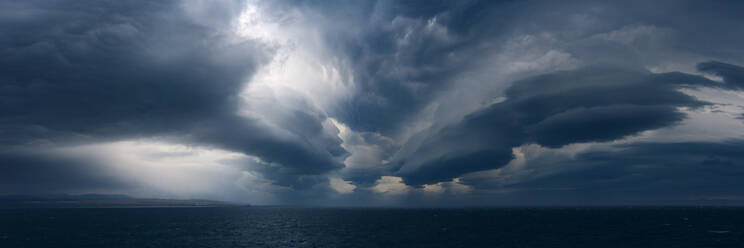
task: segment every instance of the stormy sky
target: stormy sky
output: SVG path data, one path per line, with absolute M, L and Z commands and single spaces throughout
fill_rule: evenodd
M 0 2 L 0 195 L 69 194 L 125 194 L 137 197 L 212 199 L 253 203 L 346 206 L 447 206 L 508 205 L 744 204 L 744 31 L 744 3 L 736 1 L 289 1 L 226 0 L 104 1 L 29 0 Z

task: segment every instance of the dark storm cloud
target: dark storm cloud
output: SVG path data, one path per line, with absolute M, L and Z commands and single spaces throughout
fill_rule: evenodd
M 728 89 L 739 90 L 744 89 L 744 68 L 734 65 L 714 61 L 702 63 L 697 65 L 697 67 L 701 72 L 710 73 L 714 75 L 722 77 L 725 83 L 722 87 Z
M 299 112 L 289 114 L 295 127 L 288 127 L 289 137 L 279 137 L 256 120 L 236 116 L 240 100 L 238 93 L 258 67 L 271 56 L 271 49 L 254 41 L 231 42 L 230 34 L 212 25 L 229 24 L 233 17 L 218 8 L 204 16 L 190 16 L 179 1 L 140 2 L 104 1 L 26 1 L 17 3 L 3 3 L 0 44 L 0 119 L 1 145 L 7 147 L 38 142 L 102 141 L 141 137 L 164 136 L 199 144 L 219 147 L 256 156 L 268 163 L 276 164 L 292 175 L 320 174 L 342 166 L 336 158 L 345 154 L 338 137 L 326 135 L 318 125 L 327 118 L 322 114 Z M 27 173 L 45 173 L 40 166 L 32 168 L 20 161 L 2 165 L 17 170 L 28 168 Z
M 373 86 L 365 89 L 341 118 L 354 129 L 379 131 L 384 134 L 408 124 L 405 120 L 433 102 L 447 106 L 459 104 L 455 102 L 437 102 L 437 96 L 462 88 L 450 84 L 463 77 L 463 72 L 486 63 L 484 59 L 512 37 L 549 37 L 545 47 L 566 52 L 586 65 L 599 65 L 579 70 L 553 73 L 514 82 L 503 94 L 506 100 L 469 114 L 460 122 L 441 129 L 437 126 L 412 136 L 394 157 L 392 174 L 403 177 L 405 184 L 416 185 L 445 182 L 466 173 L 501 167 L 513 159 L 512 148 L 527 144 L 538 144 L 545 147 L 558 148 L 575 143 L 615 141 L 646 131 L 675 126 L 687 117 L 680 108 L 695 109 L 708 104 L 680 91 L 685 88 L 707 87 L 728 90 L 741 90 L 744 72 L 740 66 L 744 52 L 739 43 L 744 39 L 741 32 L 731 32 L 731 27 L 740 26 L 744 20 L 738 14 L 744 6 L 730 1 L 711 2 L 679 1 L 642 1 L 600 2 L 592 1 L 529 2 L 470 1 L 442 7 L 439 2 L 411 7 L 416 4 L 378 4 L 377 9 L 396 10 L 377 26 L 393 23 L 387 28 L 365 30 L 368 39 L 353 42 L 356 46 L 349 46 L 359 78 Z M 649 73 L 648 68 L 671 63 L 693 64 L 716 58 L 730 63 L 712 61 L 698 64 L 697 71 L 723 78 L 724 83 L 715 82 L 700 76 L 677 72 L 663 73 Z M 435 36 L 425 31 L 424 25 L 417 26 L 416 20 L 444 28 L 449 36 Z M 399 23 L 411 17 L 408 28 L 395 29 L 396 18 Z M 494 74 L 492 79 L 485 77 L 480 85 L 488 85 L 500 75 Z M 355 174 L 354 182 L 366 182 L 371 180 Z M 661 152 L 656 159 L 661 162 L 666 155 Z M 401 69 L 409 69 L 400 74 L 390 73 Z M 494 71 L 505 65 L 493 64 Z M 387 39 L 375 39 L 375 33 Z M 679 178 L 693 175 L 680 173 Z M 615 171 L 619 176 L 627 172 Z M 729 144 L 732 148 L 742 144 Z M 401 39 L 412 43 L 400 43 Z M 407 86 L 416 85 L 413 90 Z
M 244 158 L 239 166 L 258 178 L 251 186 L 259 187 L 268 179 L 276 197 L 287 203 L 332 202 L 329 176 L 352 181 L 357 190 L 338 201 L 362 202 L 379 200 L 374 187 L 382 176 L 401 176 L 405 184 L 416 186 L 441 182 L 453 186 L 461 175 L 502 167 L 514 159 L 513 148 L 533 144 L 557 150 L 570 144 L 617 141 L 646 131 L 673 127 L 687 118 L 682 109 L 696 111 L 710 104 L 679 90 L 702 87 L 736 91 L 744 89 L 743 33 L 735 31 L 744 21 L 741 15 L 744 4 L 732 1 L 384 1 L 188 1 L 32 1 L 0 2 L 0 171 L 0 192 L 24 191 L 24 181 L 32 182 L 38 190 L 122 189 L 131 186 L 112 177 L 93 161 L 47 156 L 33 157 L 53 147 L 68 147 L 142 138 L 235 151 L 256 157 Z M 635 165 L 657 164 L 664 169 L 644 171 L 638 183 L 651 185 L 654 178 L 664 173 L 681 178 L 693 177 L 692 168 L 715 167 L 716 174 L 741 163 L 736 153 L 742 142 L 715 143 L 629 144 L 617 155 L 595 152 L 562 163 L 601 166 L 559 176 L 527 187 L 569 188 L 572 180 L 583 187 L 584 177 L 632 178 L 641 169 L 622 165 L 622 155 Z M 317 63 L 319 67 L 266 70 L 271 82 L 257 82 L 276 95 L 257 90 L 246 103 L 241 91 L 263 65 L 283 62 L 300 66 Z M 245 4 L 256 4 L 254 19 L 241 32 L 255 40 L 237 37 L 234 27 Z M 322 75 L 295 82 L 274 82 L 274 73 L 310 73 L 322 66 Z M 687 73 L 666 71 L 691 71 L 696 63 L 698 72 L 723 79 L 723 83 Z M 495 186 L 470 178 L 462 182 L 478 189 Z M 326 69 L 338 73 L 339 82 L 326 82 Z M 328 83 L 331 92 L 305 90 Z M 608 191 L 631 184 L 600 184 Z M 335 123 L 348 128 L 343 141 Z M 681 164 L 682 171 L 674 175 L 671 164 Z M 16 148 L 40 153 L 13 154 Z M 739 187 L 726 177 L 719 183 Z M 275 79 L 290 81 L 306 75 Z M 411 201 L 427 198 L 424 193 Z M 704 177 L 715 181 L 714 173 Z
M 276 6 L 288 5 L 323 16 L 323 40 L 339 56 L 349 59 L 358 93 L 341 103 L 338 109 L 328 110 L 330 115 L 357 132 L 373 132 L 393 136 L 405 129 L 422 110 L 435 104 L 458 110 L 457 102 L 438 102 L 439 97 L 472 85 L 458 86 L 457 82 L 475 68 L 488 66 L 487 56 L 501 52 L 514 37 L 545 38 L 547 49 L 563 51 L 586 64 L 600 66 L 573 72 L 559 73 L 513 83 L 504 95 L 508 100 L 470 114 L 463 122 L 440 130 L 436 119 L 431 130 L 416 134 L 397 152 L 392 170 L 406 178 L 405 182 L 415 185 L 447 180 L 465 173 L 498 167 L 512 159 L 511 147 L 534 142 L 552 148 L 574 143 L 611 141 L 646 131 L 672 126 L 685 118 L 679 107 L 697 108 L 705 103 L 676 90 L 690 85 L 734 89 L 736 83 L 721 84 L 698 76 L 681 73 L 651 74 L 646 68 L 681 54 L 738 60 L 740 35 L 725 29 L 742 21 L 735 14 L 741 6 L 722 3 L 702 3 L 691 1 L 628 1 L 622 2 L 566 1 L 560 3 L 528 1 L 365 1 L 352 4 L 341 1 L 287 1 Z M 347 168 L 345 178 L 359 185 L 368 185 L 390 171 L 390 166 L 377 160 L 378 167 Z M 484 81 L 478 86 L 500 95 L 498 87 L 489 86 L 502 75 L 493 73 L 490 78 L 475 78 Z M 701 64 L 701 72 L 715 74 Z M 524 52 L 543 49 L 539 47 L 527 47 Z M 671 14 L 658 14 L 661 8 Z M 508 66 L 493 63 L 493 67 Z
M 686 204 L 725 203 L 729 201 L 742 202 L 740 196 L 744 187 L 740 179 L 744 174 L 744 144 L 740 139 L 722 142 L 638 143 L 615 146 L 612 151 L 595 151 L 583 153 L 571 160 L 554 160 L 549 162 L 558 163 L 562 167 L 579 168 L 532 180 L 507 186 L 506 188 L 515 190 L 514 194 L 520 195 L 514 198 L 533 204 L 577 202 L 588 204 Z M 485 189 L 492 187 L 485 181 L 473 181 L 469 183 Z
M 501 167 L 512 159 L 512 147 L 532 143 L 555 148 L 574 143 L 612 141 L 648 130 L 671 126 L 686 118 L 677 108 L 684 107 L 695 108 L 707 104 L 677 90 L 684 87 L 717 86 L 729 88 L 730 82 L 720 84 L 699 76 L 679 73 L 656 74 L 626 69 L 597 67 L 547 74 L 516 82 L 506 90 L 507 100 L 467 116 L 461 123 L 444 129 L 424 141 L 414 152 L 398 162 L 400 167 L 399 173 L 410 184 L 424 184 L 445 181 L 469 172 Z M 720 63 L 722 67 L 736 69 L 725 73 L 724 77 L 741 72 L 737 66 Z
M 348 57 L 352 63 L 355 79 L 361 88 L 360 93 L 348 101 L 348 106 L 338 111 L 334 117 L 360 131 L 376 131 L 385 134 L 393 133 L 450 87 L 461 74 L 483 64 L 486 57 L 499 49 L 512 37 L 546 34 L 560 41 L 551 45 L 591 64 L 600 63 L 642 68 L 641 64 L 666 58 L 674 49 L 696 54 L 739 60 L 743 52 L 736 43 L 744 38 L 737 32 L 730 32 L 726 29 L 741 22 L 736 10 L 742 10 L 739 4 L 717 3 L 703 3 L 691 1 L 627 1 L 621 2 L 564 1 L 560 3 L 529 1 L 371 1 L 356 5 L 327 1 L 320 2 L 300 1 L 301 5 L 319 12 L 333 20 L 344 20 L 352 25 L 325 24 L 331 27 L 326 39 L 337 52 Z M 591 38 L 598 35 L 607 34 L 627 27 L 628 34 L 614 33 L 621 39 L 627 39 L 627 44 Z M 632 28 L 641 26 L 652 30 L 648 35 L 635 37 Z M 671 13 L 659 15 L 658 8 Z
M 238 44 L 222 47 L 209 44 L 219 42 L 219 38 L 209 38 L 214 31 L 192 22 L 176 9 L 175 3 L 126 3 L 111 1 L 71 4 L 48 2 L 30 3 L 22 10 L 42 12 L 18 22 L 3 23 L 2 54 L 2 108 L 2 126 L 25 125 L 38 125 L 51 130 L 116 135 L 161 132 L 173 127 L 182 127 L 203 116 L 219 116 L 234 109 L 234 92 L 258 63 L 252 54 L 259 50 L 254 44 Z
M 681 73 L 651 74 L 645 71 L 643 63 L 653 63 L 669 56 L 679 50 L 704 56 L 715 56 L 736 61 L 741 51 L 735 43 L 743 38 L 725 28 L 742 21 L 733 10 L 741 7 L 718 3 L 632 1 L 625 3 L 612 2 L 570 1 L 561 3 L 500 1 L 426 2 L 402 2 L 380 1 L 356 6 L 323 2 L 302 2 L 303 6 L 308 6 L 334 19 L 343 19 L 353 24 L 353 31 L 332 29 L 326 40 L 342 54 L 350 57 L 361 91 L 339 112 L 333 116 L 357 131 L 370 131 L 390 135 L 409 124 L 410 119 L 448 90 L 458 89 L 452 84 L 465 72 L 484 63 L 484 58 L 515 36 L 546 34 L 560 41 L 548 44 L 590 64 L 613 65 L 617 67 L 587 69 L 592 75 L 569 75 L 583 82 L 560 84 L 569 87 L 564 95 L 548 93 L 556 84 L 517 81 L 506 94 L 507 102 L 470 115 L 464 123 L 473 123 L 415 135 L 398 155 L 396 164 L 406 183 L 415 184 L 445 181 L 464 173 L 498 167 L 511 160 L 511 148 L 526 143 L 536 143 L 549 147 L 560 147 L 570 143 L 611 141 L 642 132 L 674 125 L 685 118 L 677 107 L 699 107 L 704 103 L 676 90 L 691 84 L 698 86 L 736 88 L 736 83 L 721 84 L 699 77 Z M 377 179 L 386 170 L 350 169 L 347 178 L 364 186 Z M 658 8 L 666 9 L 675 14 L 659 15 Z M 351 10 L 352 16 L 331 10 L 340 9 Z M 599 77 L 606 73 L 610 74 L 598 80 L 583 77 Z M 596 37 L 610 37 L 606 41 Z M 405 151 L 411 147 L 417 152 Z M 532 100 L 530 94 L 539 95 Z M 715 73 L 701 68 L 702 72 Z M 418 142 L 426 143 L 418 148 Z M 458 104 L 446 102 L 441 105 Z
M 432 101 L 435 96 L 449 84 L 454 76 L 473 67 L 479 61 L 482 50 L 506 38 L 504 33 L 512 27 L 507 24 L 515 14 L 513 4 L 508 1 L 412 1 L 408 2 L 388 1 L 370 1 L 360 5 L 331 2 L 304 2 L 303 6 L 319 12 L 331 19 L 340 19 L 353 24 L 352 31 L 342 28 L 333 29 L 327 34 L 326 41 L 340 54 L 349 58 L 360 93 L 345 103 L 347 107 L 338 111 L 335 117 L 359 131 L 379 132 L 386 134 L 393 132 L 405 121 Z M 340 14 L 336 9 L 345 9 Z M 328 26 L 338 25 L 333 23 Z
M 96 189 L 102 191 L 117 191 L 137 186 L 118 178 L 96 162 L 70 158 L 65 158 L 35 154 L 13 152 L 13 153 L 2 152 L 0 156 L 0 188 L 0 194 L 32 194 L 85 192 L 91 189 Z

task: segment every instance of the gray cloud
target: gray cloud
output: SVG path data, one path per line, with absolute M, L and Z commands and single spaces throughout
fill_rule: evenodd
M 722 87 L 727 89 L 740 90 L 744 87 L 744 68 L 734 65 L 723 63 L 716 61 L 709 61 L 711 62 L 700 63 L 697 67 L 701 72 L 710 73 L 714 75 L 722 77 L 726 84 L 718 87 Z
M 24 125 L 36 125 L 52 130 L 109 136 L 114 135 L 149 134 L 181 129 L 199 119 L 232 114 L 235 108 L 235 92 L 260 62 L 262 54 L 258 45 L 249 43 L 227 44 L 210 28 L 193 23 L 184 14 L 179 12 L 175 3 L 163 4 L 133 4 L 105 2 L 71 5 L 50 2 L 34 4 L 18 11 L 39 11 L 43 13 L 18 23 L 3 23 L 3 32 L 7 34 L 2 40 L 2 100 L 3 126 Z
M 51 156 L 45 156 L 41 154 L 27 154 L 16 152 L 12 153 L 0 153 L 0 194 L 37 194 L 60 193 L 85 193 L 92 189 L 96 189 L 105 192 L 116 192 L 137 187 L 131 183 L 120 179 L 94 161 L 83 161 L 76 159 Z
M 495 1 L 465 2 L 428 1 L 422 2 L 371 1 L 365 4 L 351 6 L 341 3 L 304 4 L 311 11 L 318 11 L 332 20 L 343 19 L 345 24 L 331 23 L 326 39 L 339 55 L 349 58 L 359 93 L 344 103 L 347 107 L 334 113 L 335 117 L 359 131 L 378 132 L 387 135 L 393 133 L 413 115 L 425 107 L 443 90 L 450 85 L 454 77 L 479 63 L 482 58 L 481 51 L 506 38 L 502 33 L 510 28 L 506 25 L 491 25 L 494 21 L 505 24 L 511 22 L 513 3 Z M 351 13 L 357 13 L 352 17 L 346 15 L 340 16 L 327 5 L 332 5 Z
M 506 100 L 469 115 L 460 123 L 442 130 L 424 141 L 415 151 L 398 161 L 400 168 L 398 173 L 404 177 L 407 183 L 422 184 L 445 181 L 466 173 L 503 166 L 512 159 L 512 147 L 533 143 L 555 148 L 574 143 L 587 142 L 602 142 L 616 140 L 648 130 L 671 126 L 681 121 L 686 116 L 677 109 L 683 107 L 695 108 L 707 104 L 677 90 L 684 87 L 712 86 L 718 84 L 703 77 L 680 73 L 654 74 L 646 72 L 614 68 L 588 68 L 578 70 L 553 73 L 519 81 L 506 90 Z M 729 82 L 721 86 L 728 88 Z
M 344 204 L 441 202 L 444 195 L 472 203 L 488 197 L 520 197 L 490 193 L 500 190 L 520 191 L 522 186 L 548 202 L 550 194 L 534 193 L 536 188 L 583 188 L 565 194 L 575 201 L 598 196 L 635 182 L 662 195 L 676 195 L 654 184 L 655 176 L 673 172 L 671 164 L 681 164 L 682 172 L 672 175 L 704 188 L 706 183 L 691 179 L 693 168 L 704 165 L 714 168 L 706 178 L 713 180 L 720 171 L 738 171 L 739 158 L 732 153 L 720 154 L 715 150 L 736 151 L 741 142 L 711 143 L 633 143 L 636 136 L 674 128 L 714 106 L 716 95 L 729 91 L 731 99 L 744 87 L 742 33 L 730 31 L 741 24 L 742 4 L 729 1 L 633 1 L 611 2 L 583 1 L 542 2 L 534 1 L 319 1 L 213 2 L 176 0 L 159 2 L 83 1 L 29 1 L 0 3 L 0 144 L 0 192 L 22 192 L 24 181 L 33 181 L 37 191 L 63 190 L 76 191 L 124 191 L 137 185 L 111 174 L 99 160 L 64 158 L 51 149 L 132 140 L 146 140 L 248 154 L 228 164 L 240 170 L 228 178 L 247 191 L 263 191 L 278 203 Z M 493 183 L 486 172 L 521 160 L 515 147 L 536 146 L 541 152 L 571 149 L 571 145 L 606 146 L 613 142 L 627 142 L 616 155 L 592 151 L 572 157 L 556 157 L 568 168 L 583 168 L 540 180 L 506 185 Z M 341 178 L 355 185 L 354 191 L 342 194 L 334 190 L 329 180 Z M 660 165 L 658 169 L 631 180 L 641 169 L 620 165 L 624 158 L 636 165 Z M 738 186 L 725 177 L 702 195 L 738 192 L 721 188 L 725 182 Z M 593 184 L 581 180 L 587 178 L 621 178 L 622 183 Z M 715 105 L 730 116 L 743 116 L 734 105 Z M 380 183 L 390 183 L 395 195 L 375 190 Z M 715 89 L 699 100 L 694 93 L 701 88 Z M 625 191 L 619 199 L 643 194 L 639 191 Z M 246 10 L 256 11 L 242 28 Z M 538 160 L 530 170 L 548 170 Z M 703 135 L 687 131 L 691 141 Z
M 272 55 L 270 47 L 254 41 L 235 41 L 226 31 L 209 25 L 229 23 L 231 17 L 207 13 L 195 17 L 177 1 L 150 3 L 97 1 L 84 3 L 42 2 L 4 3 L 18 13 L 18 19 L 1 22 L 0 29 L 5 35 L 0 40 L 0 100 L 0 131 L 3 135 L 2 145 L 7 147 L 42 142 L 86 142 L 157 136 L 173 137 L 183 142 L 219 147 L 259 157 L 264 161 L 282 166 L 281 173 L 292 175 L 315 175 L 342 167 L 336 158 L 346 155 L 338 138 L 324 133 L 320 125 L 327 117 L 321 114 L 297 111 L 288 115 L 286 130 L 291 133 L 290 137 L 281 137 L 257 120 L 237 116 L 241 102 L 239 93 L 256 69 Z M 284 179 L 276 183 L 295 185 Z M 38 170 L 28 169 L 28 173 L 45 173 Z M 26 166 L 15 163 L 3 166 Z
M 638 143 L 618 146 L 609 151 L 591 151 L 578 155 L 575 159 L 549 161 L 563 167 L 578 168 L 511 185 L 504 187 L 510 189 L 523 204 L 563 204 L 570 202 L 587 204 L 741 204 L 741 179 L 744 147 L 740 140 L 732 140 L 724 142 Z M 484 185 L 488 181 L 471 181 L 475 186 L 480 184 L 480 188 L 489 188 L 494 186 Z

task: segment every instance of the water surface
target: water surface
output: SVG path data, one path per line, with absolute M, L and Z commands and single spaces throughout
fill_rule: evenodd
M 483 209 L 354 209 L 322 208 L 223 207 L 219 208 L 108 208 L 86 209 L 0 209 L 0 247 L 251 247 L 744 247 L 744 208 L 505 208 Z

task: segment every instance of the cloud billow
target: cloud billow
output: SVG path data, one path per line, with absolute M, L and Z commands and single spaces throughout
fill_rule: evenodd
M 578 168 L 547 176 L 510 185 L 506 187 L 516 189 L 518 194 L 530 196 L 523 200 L 527 204 L 564 204 L 568 201 L 602 205 L 623 204 L 688 204 L 692 201 L 696 204 L 741 204 L 743 199 L 738 196 L 741 183 L 739 179 L 744 172 L 742 168 L 744 147 L 741 140 L 729 140 L 721 142 L 697 142 L 639 143 L 620 145 L 609 151 L 594 151 L 583 153 L 572 159 L 562 159 L 549 161 L 563 167 Z M 482 184 L 488 181 L 474 180 L 472 184 Z M 558 194 L 564 199 L 557 199 Z M 485 184 L 480 187 L 490 187 Z
M 551 202 L 539 188 L 570 189 L 564 192 L 573 202 L 638 183 L 661 195 L 676 195 L 653 183 L 664 172 L 704 188 L 704 180 L 694 179 L 694 169 L 711 168 L 704 177 L 714 182 L 717 174 L 738 173 L 740 140 L 744 138 L 744 102 L 740 96 L 744 85 L 743 35 L 730 29 L 743 23 L 741 3 L 681 1 L 633 1 L 625 2 L 567 1 L 559 3 L 524 1 L 251 1 L 44 1 L 0 2 L 0 141 L 0 194 L 58 192 L 159 194 L 201 192 L 199 196 L 267 203 L 367 205 L 469 202 L 522 197 L 504 191 L 525 192 L 545 201 L 524 196 L 528 203 Z M 723 175 L 720 184 L 710 183 L 706 194 L 738 192 L 721 189 L 724 185 L 739 186 Z M 621 178 L 617 184 L 599 182 L 601 178 Z M 644 194 L 636 190 L 619 197 L 625 199 Z M 656 169 L 637 169 L 648 164 Z
M 719 85 L 727 89 L 731 83 L 720 84 L 700 76 L 676 73 L 661 74 L 617 68 L 590 67 L 583 69 L 553 73 L 518 81 L 505 91 L 506 100 L 469 115 L 460 123 L 446 128 L 426 140 L 408 157 L 412 160 L 400 160 L 400 173 L 409 184 L 426 184 L 449 180 L 465 173 L 501 167 L 512 159 L 512 148 L 527 144 L 537 144 L 547 147 L 557 148 L 576 143 L 613 141 L 645 131 L 667 127 L 677 124 L 686 117 L 679 108 L 698 108 L 708 104 L 678 90 L 682 88 Z
M 241 101 L 239 94 L 254 73 L 272 54 L 272 47 L 249 40 L 240 41 L 221 28 L 208 25 L 188 13 L 178 1 L 146 3 L 103 1 L 73 3 L 44 2 L 5 3 L 9 8 L 20 13 L 18 19 L 5 20 L 0 25 L 0 29 L 5 34 L 0 40 L 0 98 L 3 103 L 0 107 L 0 131 L 3 135 L 0 145 L 10 147 L 49 142 L 58 144 L 100 142 L 147 137 L 163 137 L 193 144 L 211 146 L 245 153 L 282 167 L 281 172 L 288 175 L 318 174 L 342 167 L 337 158 L 346 155 L 338 139 L 317 128 L 326 116 L 313 113 L 296 112 L 292 114 L 308 128 L 292 131 L 294 135 L 282 137 L 258 120 L 239 116 Z M 3 167 L 25 167 L 21 160 L 15 159 Z M 40 170 L 28 169 L 28 173 L 46 173 Z M 284 185 L 296 185 L 286 178 Z M 228 15 L 219 18 L 232 18 Z

